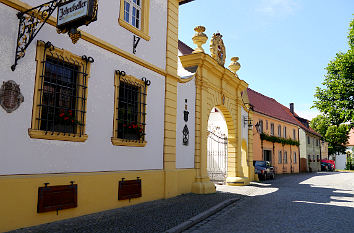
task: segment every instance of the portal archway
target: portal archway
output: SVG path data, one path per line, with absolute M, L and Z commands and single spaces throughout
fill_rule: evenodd
M 227 137 L 228 135 L 226 122 L 222 113 L 219 109 L 214 107 L 210 113 L 208 121 L 208 128 L 207 151 L 207 169 L 208 175 L 211 181 L 215 183 L 224 183 L 227 177 L 228 161 L 228 155 L 227 157 L 228 149 L 228 141 Z
M 216 60 L 204 53 L 200 52 L 182 56 L 181 55 L 180 59 L 184 68 L 195 71 L 196 98 L 195 103 L 195 162 L 196 176 L 195 181 L 192 186 L 192 192 L 197 193 L 210 193 L 215 192 L 215 185 L 209 180 L 207 169 L 207 157 L 208 149 L 207 145 L 209 133 L 208 130 L 208 121 L 211 110 L 215 107 L 221 111 L 224 117 L 227 127 L 227 174 L 226 183 L 229 185 L 245 185 L 249 184 L 249 178 L 252 171 L 248 168 L 252 162 L 250 143 L 252 143 L 252 134 L 249 134 L 248 127 L 251 121 L 249 106 L 244 104 L 249 102 L 247 96 L 247 83 L 239 79 L 237 75 L 226 68 L 218 64 Z M 246 141 L 246 148 L 242 151 L 246 157 L 244 164 L 241 164 L 242 146 L 242 140 L 244 135 L 248 135 Z

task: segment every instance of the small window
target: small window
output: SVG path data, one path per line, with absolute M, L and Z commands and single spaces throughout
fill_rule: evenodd
M 287 156 L 287 151 L 284 151 L 284 163 L 287 164 L 288 163 Z
M 146 108 L 146 95 L 147 87 L 144 81 L 137 79 L 132 76 L 119 75 L 118 70 L 115 75 L 115 105 L 113 131 L 112 144 L 122 146 L 145 146 L 146 143 L 145 138 L 145 130 Z
M 268 130 L 268 121 L 266 119 L 266 130 Z
M 283 131 L 283 137 L 286 138 L 287 136 L 287 129 L 285 125 L 283 129 L 284 133 Z
M 311 155 L 308 155 L 308 162 L 311 162 Z
M 271 123 L 271 135 L 274 136 L 274 125 L 275 124 Z
M 308 144 L 310 144 L 310 137 L 308 135 L 307 138 Z
M 259 129 L 260 133 L 263 133 L 263 121 L 261 120 L 259 120 Z
M 86 56 L 80 57 L 72 54 L 65 50 L 56 48 L 49 43 L 38 41 L 37 46 L 37 56 L 36 54 L 37 65 L 34 97 L 31 129 L 29 129 L 29 134 L 31 138 L 49 139 L 72 141 L 77 141 L 84 142 L 87 138 L 85 131 L 87 92 L 87 85 L 90 68 L 90 62 Z
M 293 160 L 295 164 L 297 163 L 297 159 L 296 152 L 294 152 L 293 155 L 293 157 L 294 155 Z
M 150 40 L 149 31 L 149 16 L 150 0 L 121 0 L 120 5 L 121 3 L 119 19 L 119 24 L 123 27 L 146 40 Z
M 313 162 L 315 162 L 316 161 L 315 156 L 314 154 L 313 156 Z
M 278 156 L 278 163 L 281 164 L 282 162 L 282 151 L 279 151 Z
M 293 139 L 296 140 L 296 131 L 297 130 L 293 129 Z
M 278 125 L 278 136 L 281 137 L 281 127 L 282 126 Z

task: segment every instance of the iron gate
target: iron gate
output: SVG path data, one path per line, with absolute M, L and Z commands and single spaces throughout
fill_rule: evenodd
M 215 130 L 216 131 L 209 131 L 209 134 L 207 142 L 207 169 L 208 175 L 211 181 L 216 182 L 225 182 L 227 175 L 227 149 L 228 141 L 227 136 L 219 131 Z

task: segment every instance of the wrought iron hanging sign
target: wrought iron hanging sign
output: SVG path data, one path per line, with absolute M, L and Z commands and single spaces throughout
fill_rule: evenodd
M 81 33 L 76 29 L 80 26 L 89 24 L 92 22 L 97 20 L 97 13 L 98 5 L 97 0 L 53 0 L 35 7 L 26 11 L 17 13 L 17 16 L 19 20 L 19 25 L 15 56 L 15 63 L 10 67 L 13 72 L 16 68 L 18 61 L 25 56 L 26 50 L 27 48 L 58 6 L 57 21 L 57 33 L 68 33 L 74 44 L 81 38 Z
M 10 113 L 16 110 L 24 100 L 24 98 L 20 91 L 20 87 L 19 86 L 15 81 L 11 80 L 8 81 L 3 83 L 0 89 L 0 105 L 4 108 L 7 113 Z
M 68 33 L 74 44 L 81 38 L 81 32 L 76 29 L 82 25 L 86 25 L 86 26 L 92 22 L 97 20 L 97 13 L 98 7 L 97 0 L 72 0 L 63 2 L 58 5 L 57 20 L 57 33 Z

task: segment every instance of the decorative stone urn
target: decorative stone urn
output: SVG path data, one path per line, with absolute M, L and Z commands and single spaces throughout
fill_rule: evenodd
M 237 75 L 236 73 L 240 68 L 241 66 L 239 62 L 237 62 L 239 59 L 239 57 L 232 57 L 231 60 L 231 62 L 228 68 L 234 73 Z
M 194 28 L 195 33 L 196 32 L 192 39 L 194 44 L 198 45 L 197 46 L 197 48 L 192 52 L 195 53 L 204 52 L 204 49 L 202 47 L 203 44 L 205 44 L 208 38 L 204 32 L 205 32 L 205 27 L 203 26 L 198 26 Z

